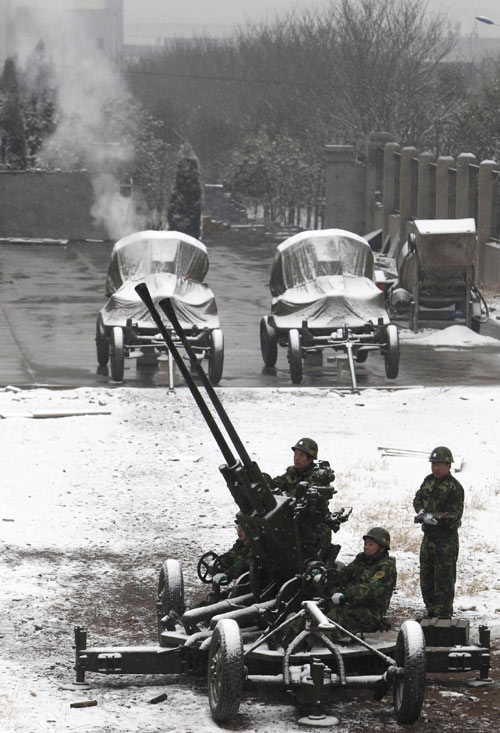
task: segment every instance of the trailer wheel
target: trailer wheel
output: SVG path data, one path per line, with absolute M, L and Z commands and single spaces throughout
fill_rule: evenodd
M 356 361 L 359 363 L 365 363 L 368 358 L 369 354 L 369 350 L 361 350 L 356 353 Z
M 288 336 L 288 356 L 291 379 L 294 384 L 298 384 L 302 382 L 303 376 L 303 367 L 301 350 L 300 337 L 299 331 L 296 329 L 290 329 Z
M 97 359 L 98 364 L 103 367 L 106 366 L 109 360 L 109 343 L 106 338 L 104 330 L 100 324 L 98 319 L 96 325 L 96 335 L 95 339 L 96 343 Z
M 213 720 L 217 723 L 225 723 L 234 718 L 238 711 L 242 695 L 245 676 L 243 646 L 240 632 L 237 622 L 233 619 L 221 619 L 215 628 L 211 641 L 208 666 L 208 693 L 211 712 Z
M 124 368 L 124 342 L 123 331 L 121 327 L 114 326 L 112 330 L 111 341 L 110 359 L 111 373 L 112 381 L 119 382 L 123 380 Z
M 277 361 L 278 349 L 277 331 L 269 324 L 267 318 L 262 318 L 260 324 L 260 341 L 262 358 L 266 367 L 274 367 Z
M 400 357 L 399 344 L 399 338 L 397 328 L 394 324 L 389 324 L 386 328 L 385 339 L 386 339 L 385 362 L 385 371 L 388 379 L 393 379 L 397 378 L 399 371 L 399 361 Z
M 471 326 L 472 331 L 479 334 L 480 333 L 481 321 L 478 319 L 472 316 L 471 321 Z
M 395 678 L 393 685 L 393 701 L 396 714 L 396 718 L 399 723 L 408 724 L 414 723 L 419 717 L 423 704 L 425 689 L 425 640 L 421 626 L 416 621 L 411 620 L 403 622 L 397 638 L 395 658 L 398 666 L 404 668 L 404 676 Z
M 208 376 L 210 381 L 213 385 L 217 385 L 220 381 L 223 373 L 224 351 L 224 344 L 223 333 L 221 329 L 214 329 L 210 335 L 210 352 L 208 362 Z
M 157 600 L 157 608 L 158 634 L 161 646 L 161 635 L 165 627 L 161 620 L 171 611 L 175 611 L 180 617 L 184 612 L 184 585 L 182 568 L 179 562 L 174 559 L 167 559 L 162 565 L 159 576 Z

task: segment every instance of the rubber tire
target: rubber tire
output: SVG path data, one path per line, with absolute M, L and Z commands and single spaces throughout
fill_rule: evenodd
M 274 367 L 276 363 L 278 354 L 278 341 L 276 329 L 269 325 L 267 318 L 262 318 L 260 324 L 260 340 L 261 352 L 265 367 Z
M 356 358 L 355 359 L 357 363 L 365 363 L 368 358 L 370 352 L 367 350 L 363 350 L 365 351 L 360 351 L 356 354 Z
M 471 327 L 472 331 L 478 334 L 480 333 L 481 324 L 480 320 L 472 316 L 471 321 Z
M 181 616 L 184 612 L 185 608 L 184 597 L 184 582 L 182 569 L 179 561 L 172 559 L 167 559 L 163 564 L 160 570 L 158 585 L 157 599 L 159 603 L 157 614 L 158 634 L 160 644 L 161 646 L 161 634 L 164 628 L 160 620 L 172 610 Z
M 224 353 L 224 341 L 222 329 L 214 329 L 210 335 L 210 351 L 208 361 L 208 376 L 212 385 L 216 385 L 220 382 L 223 373 Z
M 397 637 L 395 657 L 398 667 L 404 667 L 404 676 L 395 678 L 393 684 L 393 700 L 396 718 L 399 723 L 408 724 L 414 723 L 419 717 L 423 705 L 425 690 L 426 675 L 425 662 L 425 639 L 421 626 L 416 621 L 410 620 L 403 623 Z
M 207 677 L 209 702 L 213 720 L 217 723 L 226 723 L 235 717 L 239 708 L 243 691 L 245 675 L 243 646 L 240 632 L 237 622 L 233 619 L 221 619 L 217 624 L 213 633 L 210 646 Z
M 96 343 L 97 361 L 99 366 L 103 367 L 107 365 L 109 360 L 109 343 L 105 336 L 105 333 L 100 324 L 98 319 L 96 325 L 96 337 L 95 339 Z
M 290 329 L 288 336 L 288 356 L 291 380 L 294 384 L 298 384 L 302 382 L 303 376 L 303 366 L 300 342 L 300 335 L 298 329 Z
M 385 371 L 388 379 L 396 379 L 398 375 L 399 371 L 400 352 L 399 347 L 399 337 L 397 327 L 393 324 L 389 324 L 386 328 L 385 336 L 386 340 L 385 363 Z
M 123 328 L 114 326 L 112 330 L 111 337 L 110 362 L 111 374 L 112 381 L 119 382 L 123 381 L 124 369 L 124 341 Z

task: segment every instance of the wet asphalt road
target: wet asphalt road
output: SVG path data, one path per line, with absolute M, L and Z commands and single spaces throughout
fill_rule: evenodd
M 105 368 L 98 368 L 95 353 L 95 322 L 98 311 L 104 304 L 104 281 L 112 244 L 87 242 L 66 244 L 0 244 L 0 386 L 10 384 L 21 386 L 45 385 L 54 387 L 101 386 L 112 384 Z M 261 316 L 269 312 L 270 298 L 268 279 L 276 242 L 232 243 L 229 238 L 222 242 L 207 242 L 210 260 L 210 268 L 206 281 L 214 290 L 225 340 L 225 362 L 221 387 L 291 387 L 285 348 L 280 348 L 276 369 L 264 369 L 260 352 L 259 325 Z M 400 370 L 398 380 L 388 380 L 385 375 L 383 358 L 376 352 L 356 368 L 358 387 L 401 387 L 417 385 L 497 385 L 500 381 L 500 340 L 497 347 L 483 346 L 472 349 L 437 349 L 402 344 Z M 336 361 L 326 361 L 323 367 L 305 367 L 302 386 L 349 389 L 351 380 L 338 372 Z M 125 360 L 124 386 L 166 386 L 166 375 L 151 367 L 138 367 L 135 360 Z M 483 329 L 483 333 L 500 339 L 500 321 L 494 320 Z

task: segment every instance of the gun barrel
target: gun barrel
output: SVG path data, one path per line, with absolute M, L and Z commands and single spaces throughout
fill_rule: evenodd
M 179 352 L 161 318 L 156 308 L 146 283 L 140 283 L 135 288 L 136 292 L 143 301 L 150 313 L 165 341 L 189 388 L 213 435 L 227 463 L 232 466 L 235 462 L 235 458 L 230 448 L 214 418 L 186 366 L 182 357 Z
M 244 466 L 250 468 L 252 461 L 223 406 L 219 399 L 217 394 L 209 380 L 181 326 L 170 298 L 164 298 L 159 304 L 165 314 L 170 321 L 176 333 L 180 339 L 185 349 L 190 361 L 191 365 L 198 375 L 214 407 Z

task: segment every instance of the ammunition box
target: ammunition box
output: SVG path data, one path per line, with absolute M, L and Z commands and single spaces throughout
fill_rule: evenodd
M 458 645 L 466 646 L 469 642 L 469 621 L 465 619 L 444 619 L 432 618 L 430 619 L 422 619 L 421 625 L 425 638 L 426 646 L 433 647 L 448 647 Z

